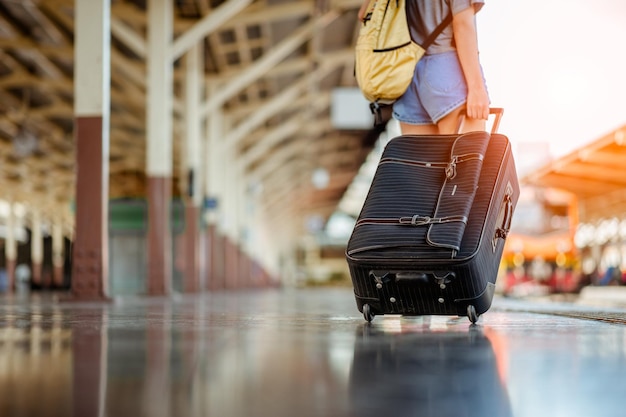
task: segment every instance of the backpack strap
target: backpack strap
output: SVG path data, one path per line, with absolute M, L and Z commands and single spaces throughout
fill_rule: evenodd
M 452 21 L 453 17 L 451 10 L 450 12 L 446 17 L 434 30 L 421 45 L 424 50 L 427 50 L 428 48 L 442 32 Z

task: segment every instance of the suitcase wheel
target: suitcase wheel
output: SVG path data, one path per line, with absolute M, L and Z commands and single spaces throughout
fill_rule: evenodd
M 478 321 L 479 315 L 478 315 L 474 306 L 470 304 L 470 305 L 467 306 L 467 315 L 472 324 L 474 324 Z
M 369 304 L 364 304 L 362 307 L 363 316 L 364 318 L 367 322 L 371 322 L 374 318 L 375 315 L 372 310 Z

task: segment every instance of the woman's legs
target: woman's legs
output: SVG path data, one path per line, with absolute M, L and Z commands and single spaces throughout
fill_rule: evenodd
M 401 131 L 403 135 L 428 135 L 437 134 L 438 130 L 437 126 L 433 124 L 427 125 L 417 125 L 400 122 Z
M 460 116 L 465 110 L 465 106 L 461 106 L 445 116 L 439 121 L 437 125 L 432 124 L 428 125 L 417 125 L 400 122 L 401 131 L 403 135 L 421 135 L 444 134 L 450 134 L 463 133 L 473 131 L 484 131 L 486 127 L 486 121 L 479 119 L 471 119 L 466 116 L 461 129 L 461 132 L 457 132 Z

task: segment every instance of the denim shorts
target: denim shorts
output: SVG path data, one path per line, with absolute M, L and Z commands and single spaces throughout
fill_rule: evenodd
M 466 102 L 468 89 L 456 50 L 437 54 L 423 56 L 417 64 L 412 82 L 407 90 L 393 105 L 393 116 L 401 122 L 416 125 L 428 125 L 438 123 L 441 119 Z

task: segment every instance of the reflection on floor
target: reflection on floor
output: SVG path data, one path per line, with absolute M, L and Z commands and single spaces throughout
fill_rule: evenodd
M 494 416 L 512 416 L 507 392 L 498 374 L 496 357 L 491 343 L 482 330 L 475 326 L 464 331 L 434 331 L 430 329 L 411 331 L 401 325 L 397 332 L 388 332 L 389 328 L 377 329 L 372 326 L 364 326 L 357 333 L 350 383 L 351 402 L 359 416 L 401 415 L 408 410 L 419 416 L 462 416 L 471 411 L 471 415 Z
M 318 289 L 314 290 L 271 290 L 259 292 L 228 292 L 163 298 L 122 298 L 110 303 L 59 303 L 48 297 L 25 299 L 0 297 L 0 416 L 386 416 L 400 415 L 431 416 L 623 416 L 622 399 L 626 394 L 626 327 L 548 314 L 523 313 L 525 306 L 503 308 L 498 301 L 473 327 L 465 317 L 377 317 L 370 326 L 358 312 L 350 289 Z

